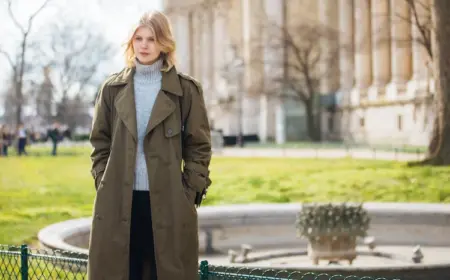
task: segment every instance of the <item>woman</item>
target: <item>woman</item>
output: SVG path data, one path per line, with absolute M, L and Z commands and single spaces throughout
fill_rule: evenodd
M 211 156 L 210 130 L 201 85 L 195 80 L 175 70 L 175 44 L 166 15 L 155 11 L 143 15 L 126 46 L 126 59 L 128 66 L 120 72 L 109 77 L 102 86 L 97 97 L 90 140 L 92 147 L 92 173 L 97 191 L 95 201 L 90 243 L 88 277 L 92 280 L 138 279 L 179 280 L 198 280 L 198 230 L 195 200 L 211 183 L 208 170 Z

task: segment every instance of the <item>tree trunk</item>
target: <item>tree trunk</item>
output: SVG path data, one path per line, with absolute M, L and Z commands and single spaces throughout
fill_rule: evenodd
M 436 94 L 437 110 L 436 119 L 429 146 L 430 152 L 429 156 L 420 164 L 443 165 L 450 165 L 450 55 L 447 54 L 450 47 L 450 0 L 434 0 L 432 5 L 433 13 L 433 25 L 435 33 L 433 37 L 433 55 L 434 72 L 436 79 Z
M 307 125 L 308 135 L 310 140 L 314 142 L 319 142 L 320 140 L 320 133 L 316 119 L 316 115 L 314 113 L 314 102 L 311 100 L 307 100 L 309 101 L 304 102 L 306 113 Z
M 16 112 L 15 118 L 16 124 L 17 126 L 21 124 L 22 122 L 22 111 L 23 101 L 22 86 L 20 83 L 16 83 L 15 86 L 15 94 Z

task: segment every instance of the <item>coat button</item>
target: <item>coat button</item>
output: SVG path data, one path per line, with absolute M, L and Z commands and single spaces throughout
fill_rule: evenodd
M 173 132 L 171 128 L 170 127 L 167 131 L 167 132 L 169 136 L 172 135 Z

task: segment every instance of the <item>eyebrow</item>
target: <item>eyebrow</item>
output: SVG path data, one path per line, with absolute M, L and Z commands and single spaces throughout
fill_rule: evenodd
M 149 39 L 153 39 L 156 37 L 152 36 L 149 36 L 145 38 Z M 135 37 L 143 38 L 145 36 L 137 35 Z

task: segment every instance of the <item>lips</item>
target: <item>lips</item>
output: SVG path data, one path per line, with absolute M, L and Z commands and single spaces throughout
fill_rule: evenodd
M 141 55 L 146 56 L 150 54 L 145 52 L 140 52 Z

